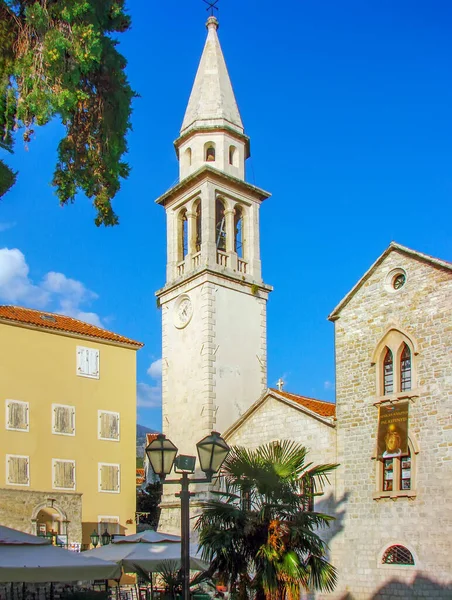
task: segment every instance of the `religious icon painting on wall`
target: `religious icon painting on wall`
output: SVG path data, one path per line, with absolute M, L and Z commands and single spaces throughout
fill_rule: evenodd
M 378 445 L 377 453 L 379 458 L 389 458 L 409 455 L 408 446 L 408 402 L 402 402 L 386 406 L 379 406 L 379 412 L 377 441 Z

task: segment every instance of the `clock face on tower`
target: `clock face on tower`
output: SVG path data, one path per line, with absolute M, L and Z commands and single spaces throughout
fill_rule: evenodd
M 189 296 L 184 294 L 177 298 L 174 306 L 173 313 L 173 319 L 175 327 L 180 329 L 185 327 L 190 321 L 192 317 L 193 313 L 193 306 L 191 300 Z

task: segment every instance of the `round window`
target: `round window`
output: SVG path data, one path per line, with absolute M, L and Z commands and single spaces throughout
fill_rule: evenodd
M 404 273 L 400 273 L 394 276 L 392 283 L 393 287 L 396 290 L 400 289 L 405 283 L 406 279 L 406 277 Z
M 401 268 L 395 268 L 388 272 L 384 280 L 384 287 L 387 292 L 392 293 L 396 293 L 400 291 L 405 286 L 407 279 L 407 275 L 405 271 Z

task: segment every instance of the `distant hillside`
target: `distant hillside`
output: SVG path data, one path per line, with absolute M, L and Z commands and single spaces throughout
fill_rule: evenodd
M 146 433 L 159 433 L 158 431 L 148 428 L 137 423 L 136 428 L 136 457 L 143 457 L 144 449 L 146 441 Z

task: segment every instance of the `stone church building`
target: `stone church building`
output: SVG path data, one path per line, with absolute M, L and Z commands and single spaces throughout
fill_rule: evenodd
M 314 507 L 337 517 L 327 534 L 331 561 L 338 568 L 339 580 L 335 593 L 306 596 L 336 600 L 363 600 L 393 598 L 452 598 L 452 510 L 452 264 L 392 243 L 329 316 L 335 327 L 336 374 L 336 404 L 267 388 L 266 303 L 272 288 L 262 281 L 259 236 L 259 210 L 270 193 L 245 182 L 245 163 L 250 150 L 218 38 L 218 21 L 212 16 L 207 20 L 207 38 L 178 140 L 174 142 L 180 165 L 179 182 L 157 200 L 167 214 L 167 276 L 165 286 L 156 293 L 162 310 L 163 350 L 163 430 L 182 453 L 195 454 L 195 443 L 212 430 L 220 431 L 229 443 L 253 447 L 279 439 L 291 439 L 308 446 L 313 463 L 341 463 Z M 179 505 L 170 489 L 165 491 L 160 529 L 179 529 Z M 198 503 L 206 490 L 198 488 Z

